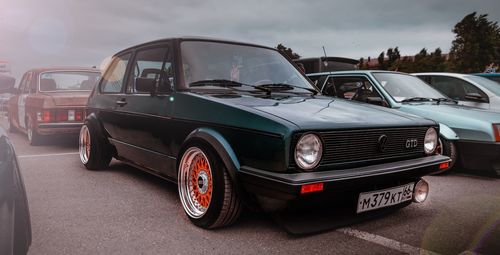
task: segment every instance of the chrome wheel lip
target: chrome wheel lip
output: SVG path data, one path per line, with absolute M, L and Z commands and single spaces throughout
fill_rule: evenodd
M 32 122 L 30 121 L 28 121 L 28 128 L 27 133 L 28 139 L 31 143 L 32 142 L 33 136 L 33 131 Z
M 204 157 L 207 162 L 210 176 L 212 169 L 208 158 L 202 150 L 196 147 L 189 147 L 183 155 L 179 165 L 178 178 L 178 190 L 181 202 L 185 212 L 187 213 L 190 218 L 198 219 L 204 216 L 210 207 L 210 203 L 206 208 L 201 206 L 192 196 L 193 189 L 198 187 L 193 187 L 190 183 L 190 178 L 193 165 L 192 164 L 195 158 L 199 156 Z
M 90 133 L 87 126 L 83 125 L 80 131 L 79 140 L 79 153 L 80 159 L 83 164 L 87 164 L 89 160 L 90 154 L 90 145 L 91 147 Z

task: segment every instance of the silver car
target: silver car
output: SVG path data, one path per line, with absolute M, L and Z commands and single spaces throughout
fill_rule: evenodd
M 483 77 L 469 74 L 445 73 L 436 72 L 434 73 L 414 73 L 414 75 L 420 78 L 447 96 L 457 101 L 461 105 L 476 107 L 489 110 L 491 111 L 500 112 L 500 84 L 496 82 Z

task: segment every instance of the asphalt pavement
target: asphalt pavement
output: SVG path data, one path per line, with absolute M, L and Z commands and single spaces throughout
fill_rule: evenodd
M 500 254 L 500 179 L 478 176 L 471 173 L 452 173 L 424 178 L 430 183 L 430 196 L 424 204 L 414 204 L 391 214 L 368 221 L 312 235 L 296 236 L 288 234 L 270 215 L 246 211 L 235 225 L 222 229 L 208 231 L 195 227 L 184 214 L 178 198 L 176 185 L 113 160 L 110 169 L 103 171 L 87 171 L 79 161 L 76 138 L 60 140 L 53 139 L 42 146 L 30 146 L 25 135 L 18 133 L 9 133 L 19 159 L 30 206 L 33 236 L 30 254 L 285 254 L 293 253 L 312 254 L 470 254 Z

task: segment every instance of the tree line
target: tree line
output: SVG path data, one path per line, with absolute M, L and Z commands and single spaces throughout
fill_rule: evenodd
M 443 71 L 463 73 L 468 73 L 483 72 L 488 65 L 494 65 L 498 66 L 500 62 L 500 28 L 497 22 L 488 20 L 488 14 L 477 15 L 476 11 L 467 15 L 453 27 L 452 31 L 455 35 L 449 54 L 443 54 L 442 50 L 438 48 L 431 52 L 424 48 L 414 56 L 403 56 L 397 47 L 392 47 L 380 53 L 376 61 L 370 58 L 366 59 L 362 58 L 359 61 L 359 69 L 366 69 L 388 70 L 406 72 L 438 72 Z M 281 44 L 276 47 L 293 59 L 301 58 L 299 54 Z

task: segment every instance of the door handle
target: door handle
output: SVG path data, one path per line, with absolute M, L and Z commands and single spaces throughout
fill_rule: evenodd
M 122 107 L 126 105 L 127 103 L 125 99 L 119 99 L 121 100 L 117 100 L 116 103 L 118 105 Z

